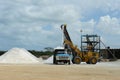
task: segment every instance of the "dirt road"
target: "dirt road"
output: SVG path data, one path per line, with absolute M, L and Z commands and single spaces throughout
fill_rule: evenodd
M 43 64 L 16 64 L 18 65 L 14 64 L 0 64 L 0 80 L 120 80 L 120 66 L 112 66 L 108 65 L 100 66 L 99 62 L 98 64 L 94 65 L 83 64 L 79 65 L 59 65 Z

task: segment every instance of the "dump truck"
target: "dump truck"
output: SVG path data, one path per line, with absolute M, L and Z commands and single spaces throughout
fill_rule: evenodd
M 86 62 L 88 64 L 96 64 L 99 58 L 99 53 L 96 51 L 94 51 L 98 49 L 95 49 L 95 46 L 100 42 L 98 41 L 91 41 L 89 38 L 91 37 L 88 35 L 84 36 L 86 37 L 86 41 L 84 43 L 86 44 L 86 48 L 83 50 L 81 51 L 78 47 L 74 45 L 72 41 L 66 28 L 66 24 L 62 24 L 64 25 L 61 25 L 61 29 L 64 35 L 64 39 L 63 46 L 64 44 L 64 49 L 70 49 L 72 53 L 73 58 L 72 59 L 72 63 L 75 64 L 80 64 L 82 62 Z M 82 48 L 82 50 L 84 46 L 81 46 Z

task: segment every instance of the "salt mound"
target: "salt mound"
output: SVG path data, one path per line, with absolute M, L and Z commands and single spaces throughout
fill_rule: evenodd
M 53 54 L 52 56 L 48 58 L 48 59 L 43 62 L 45 63 L 53 63 Z
M 0 63 L 38 63 L 39 62 L 38 59 L 25 49 L 21 48 L 13 48 L 11 49 L 0 57 Z

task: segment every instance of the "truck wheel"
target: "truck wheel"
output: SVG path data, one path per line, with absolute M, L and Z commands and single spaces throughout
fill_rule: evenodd
M 62 63 L 67 64 L 67 62 L 65 61 Z
M 90 64 L 96 64 L 97 63 L 97 59 L 94 57 L 90 58 L 90 62 L 89 60 Z
M 57 64 L 57 62 L 56 60 L 54 64 Z
M 77 55 L 74 59 L 74 63 L 76 64 L 80 64 L 82 61 L 80 57 L 78 56 Z
M 56 58 L 53 59 L 53 64 L 58 64 L 58 60 L 57 62 Z
M 58 64 L 58 63 L 57 59 L 55 63 Z
M 58 63 L 55 59 L 54 64 L 58 64 Z
M 68 61 L 69 66 L 70 65 L 70 61 Z
M 56 64 L 56 59 L 54 54 L 53 59 L 53 64 Z

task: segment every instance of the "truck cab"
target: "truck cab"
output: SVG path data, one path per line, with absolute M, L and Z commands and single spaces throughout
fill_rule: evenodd
M 71 54 L 64 49 L 55 49 L 54 52 L 53 60 L 53 64 L 62 64 L 60 63 L 65 64 L 69 64 L 70 66 L 71 58 Z

